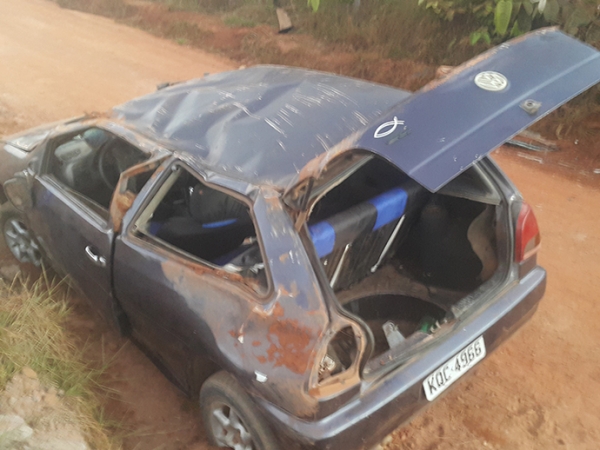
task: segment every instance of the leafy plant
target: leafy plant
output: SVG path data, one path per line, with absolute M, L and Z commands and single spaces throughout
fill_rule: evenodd
M 431 11 L 442 20 L 451 21 L 460 16 L 468 18 L 479 26 L 476 30 L 470 32 L 469 41 L 473 46 L 481 41 L 489 45 L 494 41 L 499 42 L 511 37 L 515 37 L 539 27 L 554 24 L 560 24 L 570 34 L 577 35 L 583 28 L 587 32 L 589 28 L 600 28 L 600 22 L 595 15 L 593 1 L 581 0 L 574 2 L 570 0 L 418 0 L 418 4 Z
M 312 8 L 313 12 L 317 12 L 319 8 L 320 4 L 320 0 L 307 0 L 308 2 L 308 6 L 310 6 Z

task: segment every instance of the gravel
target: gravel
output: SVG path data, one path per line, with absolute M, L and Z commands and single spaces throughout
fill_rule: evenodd
M 25 367 L 21 372 L 14 376 L 0 395 L 0 450 L 89 450 L 73 410 L 67 407 L 64 397 L 64 393 L 52 386 L 46 386 L 41 383 L 36 372 L 29 367 Z

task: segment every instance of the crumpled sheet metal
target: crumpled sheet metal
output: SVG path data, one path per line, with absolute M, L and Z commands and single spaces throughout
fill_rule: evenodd
M 188 154 L 215 171 L 247 181 L 255 185 L 270 185 L 283 190 L 309 161 L 327 151 L 348 136 L 366 127 L 394 105 L 410 96 L 409 92 L 339 76 L 293 68 L 270 66 L 258 66 L 248 69 L 218 74 L 172 86 L 114 108 L 113 116 L 142 132 L 157 139 L 168 148 Z

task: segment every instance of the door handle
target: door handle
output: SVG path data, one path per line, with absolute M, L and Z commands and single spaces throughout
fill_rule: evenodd
M 95 249 L 92 246 L 88 245 L 85 249 L 86 254 L 90 260 L 100 267 L 106 267 L 106 259 L 102 256 L 99 255 L 95 253 Z

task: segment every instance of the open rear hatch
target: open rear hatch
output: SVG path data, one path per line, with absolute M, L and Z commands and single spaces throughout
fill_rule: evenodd
M 600 52 L 554 29 L 543 29 L 503 44 L 460 66 L 444 79 L 430 83 L 414 95 L 391 110 L 382 120 L 365 131 L 355 146 L 383 156 L 433 193 L 486 154 L 572 98 L 600 81 Z
M 502 45 L 460 67 L 445 79 L 434 82 L 394 108 L 376 123 L 366 128 L 358 138 L 349 139 L 316 160 L 303 171 L 304 181 L 295 193 L 295 205 L 301 208 L 296 224 L 305 228 L 340 308 L 363 325 L 372 344 L 371 356 L 363 373 L 379 371 L 406 358 L 436 337 L 448 331 L 478 305 L 490 300 L 509 278 L 518 225 L 511 204 L 513 192 L 486 155 L 493 149 L 574 96 L 600 81 L 600 53 L 554 29 L 545 29 Z M 348 368 L 345 361 L 355 361 L 357 345 L 348 344 L 354 339 L 353 333 L 346 333 L 346 339 L 334 339 L 328 350 L 329 362 L 319 375 L 324 380 Z
M 309 163 L 298 175 L 299 184 L 309 178 L 317 179 L 331 157 L 361 149 L 385 158 L 431 192 L 435 192 L 488 153 L 566 102 L 600 81 L 600 52 L 554 28 L 545 28 L 512 40 L 490 50 L 458 67 L 443 79 L 434 81 L 394 107 L 357 135 L 350 137 Z

